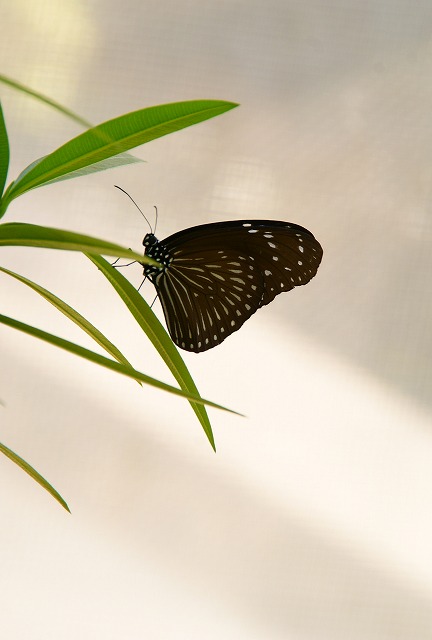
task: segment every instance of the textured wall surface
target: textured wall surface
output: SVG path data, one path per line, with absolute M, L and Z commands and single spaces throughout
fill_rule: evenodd
M 145 106 L 186 99 L 215 98 L 242 103 L 239 109 L 134 150 L 142 163 L 37 189 L 13 202 L 2 222 L 27 221 L 96 235 L 139 250 L 147 227 L 135 208 L 113 185 L 121 184 L 150 218 L 158 205 L 160 239 L 190 225 L 241 218 L 271 218 L 295 222 L 309 228 L 324 246 L 324 258 L 317 276 L 308 286 L 280 296 L 219 347 L 204 354 L 183 354 L 202 395 L 247 415 L 247 419 L 210 409 L 218 453 L 213 454 L 188 404 L 149 387 L 143 387 L 0 325 L 0 439 L 36 467 L 65 497 L 73 512 L 71 517 L 17 467 L 0 457 L 0 556 L 1 636 L 13 640 L 81 639 L 264 640 L 429 640 L 432 635 L 432 537 L 431 304 L 432 7 L 431 2 L 250 0 L 87 1 L 17 0 L 1 7 L 0 72 L 65 104 L 95 124 Z M 172 384 L 169 373 L 103 278 L 83 255 L 23 248 L 1 248 L 0 264 L 35 280 L 78 309 L 124 351 L 138 369 Z M 10 181 L 23 169 L 82 130 L 53 110 L 0 84 L 0 94 L 11 141 Z M 1 312 L 93 349 L 92 341 L 28 288 L 0 273 Z M 135 265 L 126 274 L 138 287 L 142 270 Z M 141 290 L 148 301 L 154 298 L 150 283 Z

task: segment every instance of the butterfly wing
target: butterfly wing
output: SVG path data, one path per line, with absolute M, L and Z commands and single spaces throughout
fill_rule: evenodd
M 226 250 L 207 251 L 205 256 L 189 258 L 185 257 L 175 257 L 169 268 L 156 279 L 155 285 L 163 310 L 169 332 L 173 340 L 179 347 L 191 351 L 200 352 L 214 347 L 239 328 L 258 308 L 263 294 L 264 286 L 262 273 L 253 265 L 241 268 L 246 256 L 239 257 L 238 251 Z
M 277 294 L 307 283 L 316 273 L 322 257 L 322 248 L 311 233 L 302 227 L 285 222 L 261 220 L 251 221 L 244 220 L 203 225 L 184 230 L 169 237 L 158 244 L 158 251 L 170 256 L 169 265 L 153 279 L 161 303 L 169 332 L 174 342 L 185 350 L 199 352 L 207 350 L 219 344 L 229 335 L 240 328 L 243 324 L 256 310 L 272 301 Z

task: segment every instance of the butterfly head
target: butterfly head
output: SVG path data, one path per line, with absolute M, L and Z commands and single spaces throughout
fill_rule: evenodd
M 145 252 L 147 253 L 149 249 L 154 246 L 158 243 L 158 240 L 154 234 L 155 233 L 147 233 L 144 238 L 142 243 L 145 248 Z

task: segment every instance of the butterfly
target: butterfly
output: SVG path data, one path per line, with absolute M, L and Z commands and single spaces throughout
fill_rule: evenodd
M 154 285 L 161 304 L 170 336 L 177 346 L 187 351 L 203 352 L 220 344 L 230 335 L 236 331 L 261 307 L 268 304 L 279 294 L 308 283 L 316 274 L 323 255 L 322 247 L 310 231 L 296 224 L 270 220 L 238 220 L 200 225 L 185 229 L 159 241 L 153 232 L 146 234 L 143 241 L 145 255 L 159 262 L 159 267 L 143 264 L 144 274 Z

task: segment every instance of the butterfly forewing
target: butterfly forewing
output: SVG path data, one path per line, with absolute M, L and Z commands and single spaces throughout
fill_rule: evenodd
M 155 285 L 164 313 L 170 335 L 177 346 L 190 351 L 200 352 L 214 347 L 239 328 L 260 307 L 272 301 L 277 294 L 307 283 L 316 273 L 322 256 L 321 246 L 310 232 L 297 225 L 283 222 L 262 220 L 252 221 L 244 220 L 203 225 L 184 230 L 158 243 L 152 234 L 145 237 L 146 254 L 164 264 L 164 269 L 145 266 L 144 271 Z

